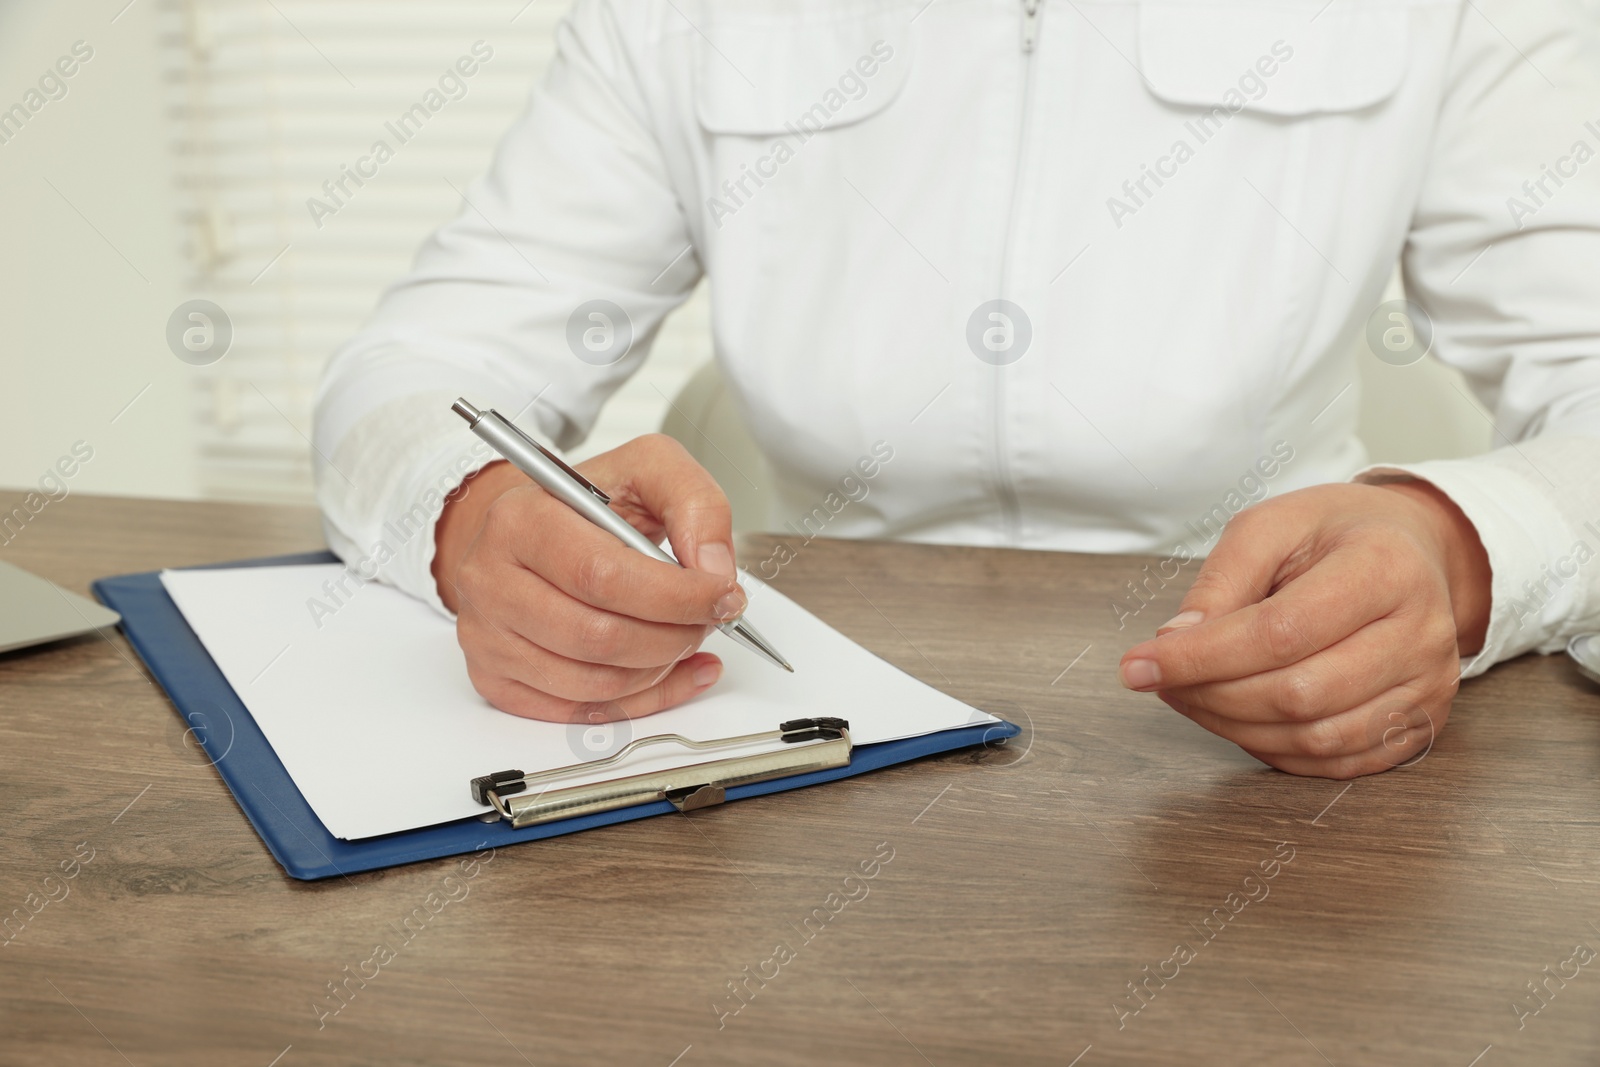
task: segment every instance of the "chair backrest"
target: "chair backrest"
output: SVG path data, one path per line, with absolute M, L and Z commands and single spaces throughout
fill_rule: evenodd
M 1492 416 L 1475 397 L 1460 372 L 1430 357 L 1406 366 L 1394 366 L 1378 360 L 1362 342 L 1355 355 L 1362 401 L 1358 429 L 1372 462 L 1404 463 L 1439 458 L 1455 458 L 1483 453 L 1492 447 Z
M 704 363 L 689 379 L 667 410 L 660 432 L 676 439 L 709 471 L 726 492 L 733 510 L 734 532 L 770 529 L 769 502 L 772 498 L 771 474 L 763 455 L 750 434 L 714 360 Z

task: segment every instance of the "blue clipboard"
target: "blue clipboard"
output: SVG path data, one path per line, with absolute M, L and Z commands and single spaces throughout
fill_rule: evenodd
M 490 823 L 469 819 L 352 842 L 335 838 L 317 818 L 260 729 L 165 590 L 156 571 L 101 579 L 91 585 L 97 599 L 122 615 L 121 628 L 204 749 L 273 856 L 295 879 L 314 880 L 520 843 L 677 811 L 668 800 L 517 829 L 503 820 Z M 826 782 L 948 750 L 992 743 L 1020 734 L 1020 728 L 1002 720 L 904 740 L 855 747 L 849 766 L 727 788 L 727 802 Z M 213 565 L 204 569 L 339 562 L 330 552 L 320 552 Z

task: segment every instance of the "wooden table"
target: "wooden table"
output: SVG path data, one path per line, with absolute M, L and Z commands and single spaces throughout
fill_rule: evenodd
M 1177 587 L 1118 632 L 1110 603 L 1143 563 L 1133 558 L 814 541 L 780 575 L 783 590 L 906 671 L 1025 728 L 1009 746 L 935 758 L 817 788 L 503 849 L 467 877 L 449 860 L 307 885 L 283 875 L 119 634 L 93 636 L 0 658 L 0 905 L 29 918 L 0 948 L 0 1062 L 7 1064 L 679 1064 L 1225 1063 L 1594 1064 L 1600 1055 L 1600 964 L 1574 948 L 1600 949 L 1600 695 L 1561 658 L 1524 658 L 1462 688 L 1449 728 L 1420 763 L 1350 784 L 1280 775 L 1114 680 L 1119 652 L 1171 614 Z M 82 591 L 95 576 L 319 547 L 320 527 L 309 510 L 72 497 L 39 514 L 2 557 Z M 433 893 L 453 898 L 403 944 L 394 929 Z M 346 979 L 381 942 L 402 946 L 364 985 Z

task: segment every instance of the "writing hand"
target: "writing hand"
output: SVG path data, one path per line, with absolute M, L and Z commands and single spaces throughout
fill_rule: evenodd
M 743 612 L 747 599 L 736 582 L 729 503 L 717 483 L 676 441 L 652 433 L 576 466 L 611 497 L 614 507 L 653 542 L 666 535 L 683 567 L 651 558 L 619 541 L 546 493 L 508 463 L 495 463 L 476 474 L 464 495 L 450 501 L 436 525 L 435 580 L 443 603 L 458 613 L 457 634 L 474 687 L 491 704 L 513 714 L 556 722 L 601 722 L 646 715 L 677 705 L 714 684 L 722 670 L 718 656 L 695 651 L 714 626 Z

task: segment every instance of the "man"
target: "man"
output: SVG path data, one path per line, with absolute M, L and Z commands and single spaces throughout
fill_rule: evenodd
M 643 558 L 589 525 L 472 443 L 448 406 L 458 394 L 501 409 L 559 448 L 581 441 L 607 396 L 642 363 L 661 318 L 709 275 L 717 360 L 779 482 L 777 519 L 807 512 L 876 445 L 892 450 L 867 498 L 838 514 L 829 535 L 1161 555 L 1164 573 L 1197 575 L 1178 616 L 1124 655 L 1121 677 L 1277 768 L 1339 778 L 1375 772 L 1423 750 L 1443 724 L 1460 678 L 1600 622 L 1600 540 L 1584 526 L 1600 514 L 1600 163 L 1600 74 L 1593 18 L 1548 1 L 1366 0 L 1272 4 L 954 0 L 930 3 L 580 0 L 560 30 L 552 71 L 457 218 L 434 236 L 367 326 L 331 363 L 317 406 L 321 501 L 335 550 L 368 555 L 386 520 L 439 505 L 437 488 L 461 485 L 426 532 L 393 549 L 385 579 L 457 616 L 459 637 L 477 690 L 504 711 L 560 721 L 647 715 L 715 684 L 717 657 L 695 650 L 711 625 L 741 611 L 726 501 L 712 479 L 669 440 L 646 436 L 582 465 L 638 528 L 669 539 L 685 570 Z M 1410 297 L 1432 314 L 1431 351 L 1462 370 L 1494 411 L 1499 448 L 1482 457 L 1363 472 L 1350 341 L 1364 329 L 1398 255 Z M 1377 327 L 1428 332 L 1410 313 Z

